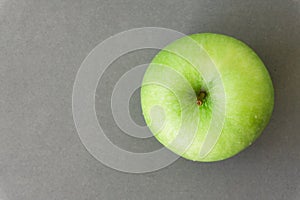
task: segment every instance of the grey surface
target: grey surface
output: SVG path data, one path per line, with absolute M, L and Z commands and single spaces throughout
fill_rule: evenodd
M 192 1 L 170 0 L 166 1 L 132 0 L 89 1 L 71 0 L 2 0 L 0 4 L 0 155 L 0 198 L 5 200 L 62 199 L 78 200 L 87 199 L 106 199 L 110 200 L 123 199 L 137 200 L 150 199 L 198 199 L 251 200 L 255 199 L 274 200 L 300 200 L 300 157 L 299 110 L 300 38 L 300 2 L 296 0 L 242 0 Z M 213 32 L 229 34 L 243 40 L 255 49 L 265 63 L 274 81 L 276 106 L 271 121 L 264 133 L 254 145 L 234 158 L 222 162 L 212 163 L 195 163 L 181 158 L 171 166 L 156 172 L 138 175 L 122 173 L 106 167 L 94 159 L 85 149 L 78 138 L 72 118 L 71 101 L 72 88 L 76 73 L 85 56 L 100 42 L 112 35 L 131 28 L 144 26 L 158 26 L 175 29 L 187 34 L 199 32 Z M 138 64 L 150 61 L 156 51 L 146 50 L 124 56 L 114 63 L 107 71 L 98 88 L 97 113 L 100 120 L 113 142 L 124 148 L 139 152 L 161 148 L 153 138 L 146 141 L 132 138 L 121 133 L 115 125 L 110 113 L 108 99 L 114 84 L 123 73 Z M 139 123 L 143 124 L 139 108 L 131 105 L 133 118 Z M 131 102 L 138 102 L 138 94 Z

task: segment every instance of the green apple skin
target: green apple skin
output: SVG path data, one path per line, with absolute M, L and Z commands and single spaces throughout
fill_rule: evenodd
M 252 144 L 260 135 L 269 122 L 274 106 L 274 91 L 271 79 L 267 70 L 261 60 L 253 50 L 244 43 L 234 38 L 225 35 L 210 33 L 200 33 L 180 38 L 166 47 L 177 49 L 183 49 L 197 59 L 198 55 L 185 46 L 185 41 L 187 37 L 191 38 L 204 48 L 207 53 L 219 72 L 225 92 L 226 99 L 225 104 L 226 111 L 223 126 L 219 138 L 209 153 L 204 157 L 199 156 L 200 149 L 205 139 L 206 134 L 210 124 L 211 115 L 213 107 L 214 99 L 209 98 L 210 91 L 207 91 L 207 100 L 200 106 L 194 106 L 188 109 L 198 109 L 197 113 L 201 116 L 194 140 L 184 153 L 180 153 L 180 148 L 168 146 L 170 142 L 175 139 L 176 135 L 180 128 L 181 112 L 181 108 L 175 95 L 167 89 L 159 85 L 152 84 L 142 84 L 141 91 L 141 103 L 143 113 L 146 123 L 158 141 L 175 153 L 189 160 L 205 162 L 210 162 L 223 160 L 231 157 L 237 154 Z M 188 62 L 184 59 L 163 49 L 154 58 L 152 63 L 165 65 L 175 70 L 183 76 L 190 84 L 195 92 L 198 93 L 203 89 L 203 78 L 199 72 Z M 151 118 L 151 108 L 158 105 L 164 109 L 164 127 L 158 130 L 152 122 L 156 120 Z M 168 74 L 163 68 L 155 67 L 150 64 L 144 76 L 144 81 L 148 77 L 154 78 L 158 75 L 172 79 L 172 74 Z M 173 87 L 181 87 L 182 83 L 174 78 Z M 180 95 L 184 98 L 184 90 Z M 161 120 L 161 116 L 156 117 Z M 196 103 L 194 100 L 191 104 Z

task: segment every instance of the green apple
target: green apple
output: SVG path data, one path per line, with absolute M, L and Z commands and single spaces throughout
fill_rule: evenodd
M 159 142 L 175 153 L 189 160 L 208 162 L 223 160 L 232 157 L 249 146 L 259 137 L 269 121 L 273 110 L 274 102 L 274 90 L 270 76 L 262 61 L 253 50 L 244 43 L 231 37 L 219 34 L 207 33 L 189 35 L 179 39 L 170 44 L 158 53 L 152 61 L 145 73 L 141 89 L 141 101 L 143 113 L 146 123 Z

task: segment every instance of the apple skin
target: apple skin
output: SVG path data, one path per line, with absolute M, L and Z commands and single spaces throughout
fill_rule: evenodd
M 154 57 L 145 74 L 141 89 L 141 102 L 143 114 L 147 125 L 159 142 L 175 153 L 187 159 L 195 161 L 210 162 L 223 160 L 231 157 L 237 154 L 252 144 L 260 135 L 269 122 L 274 106 L 274 91 L 271 79 L 267 70 L 261 60 L 253 50 L 244 43 L 231 37 L 219 34 L 209 33 L 201 33 L 184 37 L 176 40 L 165 48 L 178 49 L 182 49 L 197 60 L 198 55 L 194 51 L 190 50 L 186 44 L 187 37 L 191 38 L 204 48 L 220 74 L 225 93 L 225 115 L 223 126 L 217 141 L 208 154 L 204 157 L 199 156 L 199 152 L 205 140 L 206 134 L 209 127 L 214 125 L 211 119 L 215 101 L 209 91 L 204 91 L 208 94 L 202 106 L 196 105 L 196 99 L 191 98 L 188 93 L 186 95 L 182 81 L 162 67 L 157 67 L 158 63 L 169 67 L 182 75 L 191 86 L 195 93 L 199 93 L 203 88 L 207 90 L 202 76 L 189 62 L 177 55 L 163 49 Z M 191 119 L 183 119 L 184 120 L 190 120 L 185 123 L 195 123 L 192 118 L 195 114 L 200 116 L 197 130 L 190 130 L 191 132 L 195 131 L 195 138 L 183 153 L 180 147 L 168 145 L 176 138 L 181 125 L 182 106 L 178 101 L 178 95 L 182 98 L 189 98 L 192 103 L 185 105 L 191 114 Z M 174 93 L 161 85 L 153 84 L 145 84 L 145 80 L 148 78 L 156 79 L 165 78 L 172 82 L 172 86 L 180 88 L 179 94 L 174 95 Z M 156 106 L 160 106 L 164 112 L 155 116 L 151 115 L 151 109 Z M 157 124 L 161 125 L 161 121 L 165 121 L 163 127 L 159 128 Z

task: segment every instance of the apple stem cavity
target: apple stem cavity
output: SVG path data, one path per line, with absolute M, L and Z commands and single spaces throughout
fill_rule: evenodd
M 198 96 L 197 94 L 197 99 L 196 104 L 199 106 L 201 106 L 203 103 L 206 96 L 207 95 L 205 91 L 201 91 L 199 94 Z

